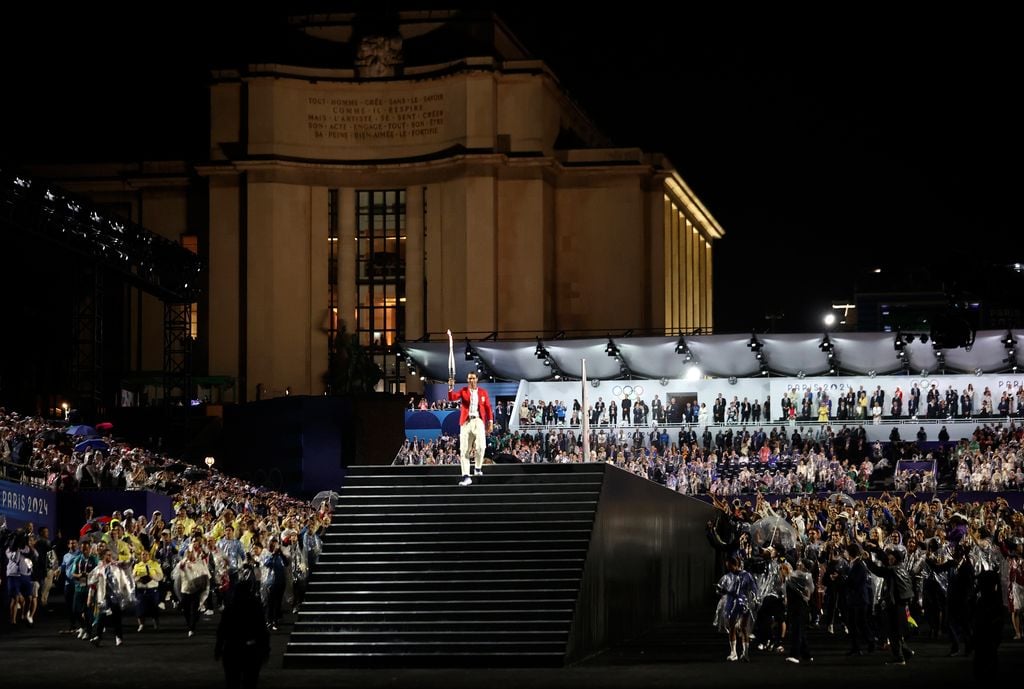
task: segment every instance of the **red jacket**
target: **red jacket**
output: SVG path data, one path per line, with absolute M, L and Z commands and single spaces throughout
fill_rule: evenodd
M 450 390 L 448 393 L 448 399 L 452 401 L 460 401 L 460 425 L 465 424 L 468 418 L 471 396 L 470 391 L 468 386 L 457 390 Z M 485 389 L 477 387 L 478 399 L 478 409 L 479 415 L 485 426 L 493 421 L 494 416 L 488 393 Z

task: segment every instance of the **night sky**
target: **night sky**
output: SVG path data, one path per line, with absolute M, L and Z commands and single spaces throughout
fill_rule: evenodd
M 774 324 L 777 331 L 821 330 L 821 315 L 832 301 L 849 299 L 876 267 L 896 276 L 922 265 L 963 287 L 970 287 L 975 264 L 1024 262 L 1015 207 L 1021 185 L 1021 44 L 1007 15 L 896 16 L 879 6 L 848 17 L 780 11 L 697 15 L 689 5 L 637 15 L 598 13 L 590 3 L 581 14 L 564 3 L 490 3 L 532 53 L 548 62 L 566 88 L 616 144 L 664 152 L 728 233 L 715 254 L 715 326 L 720 333 L 768 329 L 767 313 L 786 314 Z M 2 54 L 7 68 L 6 133 L 0 155 L 14 161 L 182 158 L 202 159 L 206 143 L 208 67 L 272 57 L 287 41 L 279 11 L 223 7 L 211 15 L 166 4 L 162 10 L 128 11 L 36 8 L 4 12 Z M 351 5 L 318 3 L 311 9 L 351 9 Z

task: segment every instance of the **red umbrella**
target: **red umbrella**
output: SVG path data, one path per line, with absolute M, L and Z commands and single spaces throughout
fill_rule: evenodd
M 103 423 L 96 424 L 95 428 L 98 430 L 112 430 L 114 426 L 111 422 L 101 422 Z
M 112 517 L 104 515 L 91 520 L 84 525 L 80 530 L 80 537 L 84 538 L 89 533 L 95 530 L 94 527 L 97 523 L 109 523 Z

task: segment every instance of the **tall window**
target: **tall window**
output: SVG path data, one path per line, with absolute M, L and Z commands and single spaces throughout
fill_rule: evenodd
M 384 380 L 379 389 L 392 392 L 401 392 L 404 384 L 395 346 L 405 336 L 405 261 L 406 241 L 405 212 L 406 190 L 357 191 L 357 332 L 360 344 L 370 349 L 376 362 L 384 373 Z

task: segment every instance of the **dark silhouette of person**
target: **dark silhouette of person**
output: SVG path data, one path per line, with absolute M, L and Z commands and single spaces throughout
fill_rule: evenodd
M 224 611 L 217 632 L 215 648 L 215 659 L 223 661 L 226 687 L 230 689 L 256 687 L 261 669 L 269 657 L 270 649 L 269 634 L 256 582 L 251 570 L 247 565 L 235 588 L 234 594 Z
M 986 570 L 977 575 L 971 620 L 974 645 L 974 669 L 976 678 L 987 684 L 995 685 L 999 678 L 998 661 L 998 651 L 1007 614 L 1003 596 L 1000 576 L 998 570 Z
M 847 627 L 851 645 L 847 655 L 862 655 L 864 651 L 861 644 L 866 644 L 868 652 L 873 652 L 875 647 L 874 638 L 869 628 L 867 620 L 871 605 L 871 592 L 868 575 L 869 571 L 864 561 L 864 554 L 859 544 L 854 542 L 846 546 L 849 565 L 847 570 L 845 586 Z
M 783 566 L 783 574 L 785 582 L 787 633 L 790 637 L 787 661 L 792 663 L 809 662 L 813 660 L 807 643 L 806 634 L 810 598 L 814 590 L 814 581 L 809 571 L 814 565 L 808 561 L 798 560 L 796 571 L 791 570 L 787 562 Z

